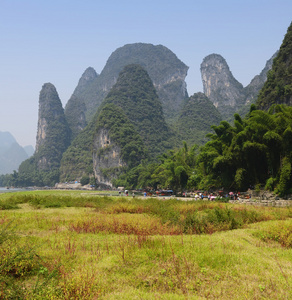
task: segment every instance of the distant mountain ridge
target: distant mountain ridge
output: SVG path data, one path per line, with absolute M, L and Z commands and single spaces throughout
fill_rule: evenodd
M 7 132 L 1 132 L 0 130 L 0 175 L 5 174 L 9 174 L 13 172 L 18 170 L 20 164 L 31 155 L 31 151 L 33 151 L 33 147 L 31 146 L 22 147 L 18 144 L 16 140 L 12 135 L 11 133 Z
M 166 119 L 172 118 L 176 116 L 181 103 L 187 96 L 185 77 L 187 76 L 188 67 L 182 62 L 177 57 L 171 50 L 161 45 L 155 45 L 143 43 L 134 43 L 125 45 L 115 50 L 108 59 L 100 75 L 94 75 L 93 69 L 90 67 L 91 76 L 89 80 L 85 81 L 86 88 L 79 92 L 74 91 L 66 106 L 65 112 L 66 116 L 72 114 L 70 111 L 71 102 L 78 100 L 80 107 L 85 104 L 82 110 L 86 117 L 87 122 L 90 121 L 105 97 L 116 82 L 119 74 L 126 65 L 133 64 L 137 64 L 143 67 L 149 75 L 159 96 Z M 80 91 L 78 86 L 77 91 Z
M 44 85 L 40 94 L 38 127 L 36 151 L 33 157 L 21 164 L 20 170 L 21 180 L 38 184 L 51 184 L 59 179 L 64 180 L 75 180 L 88 175 L 105 184 L 112 184 L 109 174 L 113 175 L 112 179 L 116 180 L 128 167 L 137 165 L 125 157 L 137 157 L 137 164 L 142 157 L 148 157 L 153 161 L 166 150 L 173 149 L 185 141 L 190 145 L 195 144 L 202 145 L 207 141 L 206 134 L 212 132 L 211 125 L 217 124 L 224 119 L 230 119 L 237 112 L 243 115 L 250 104 L 254 103 L 272 65 L 272 57 L 267 63 L 261 74 L 256 76 L 246 88 L 234 78 L 224 58 L 216 53 L 206 56 L 201 65 L 201 70 L 204 92 L 188 97 L 185 80 L 188 68 L 175 54 L 164 46 L 141 43 L 127 44 L 115 50 L 110 56 L 100 75 L 91 66 L 84 71 L 71 97 L 63 109 L 55 87 L 49 83 Z M 127 155 L 109 128 L 119 123 L 123 130 L 118 134 L 130 143 Z M 124 130 L 136 137 L 137 144 L 132 140 L 127 140 Z M 102 155 L 116 162 L 115 167 L 103 159 Z M 99 133 L 95 132 L 99 127 Z

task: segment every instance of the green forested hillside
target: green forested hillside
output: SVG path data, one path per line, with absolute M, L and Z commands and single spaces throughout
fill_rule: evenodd
M 146 71 L 140 65 L 127 65 L 120 74 L 116 83 L 113 87 L 104 101 L 103 105 L 111 103 L 120 107 L 125 113 L 133 124 L 140 135 L 151 156 L 153 157 L 162 152 L 173 147 L 173 142 L 171 132 L 166 123 L 163 115 L 162 106 L 152 82 Z
M 208 139 L 205 134 L 212 132 L 211 125 L 217 125 L 222 119 L 221 115 L 210 100 L 202 93 L 197 93 L 185 100 L 184 104 L 180 112 L 178 119 L 176 123 L 176 128 L 179 134 L 180 141 L 185 140 L 189 146 L 194 144 L 201 145 L 206 143 Z
M 210 135 L 211 139 L 201 150 L 197 160 L 197 166 L 196 173 L 201 175 L 199 186 L 200 188 L 223 187 L 229 189 L 242 190 L 259 185 L 270 190 L 276 190 L 279 194 L 283 194 L 291 192 L 292 184 L 292 155 L 292 108 L 284 105 L 277 105 L 271 107 L 268 112 L 257 110 L 252 106 L 251 111 L 247 119 L 243 119 L 236 113 L 233 127 L 225 121 L 222 121 L 219 126 L 212 126 L 216 134 Z
M 258 97 L 257 104 L 260 109 L 268 109 L 271 105 L 276 104 L 285 104 L 292 105 L 292 22 L 289 27 L 279 51 L 273 63 L 272 70 L 269 71 L 267 80 Z
M 105 184 L 130 188 L 170 188 L 177 192 L 198 189 L 208 190 L 221 189 L 243 191 L 251 187 L 263 187 L 284 196 L 292 192 L 292 44 L 292 22 L 275 59 L 267 80 L 259 94 L 257 106 L 253 104 L 245 117 L 238 113 L 234 115 L 234 122 L 222 121 L 222 117 L 214 105 L 219 102 L 217 93 L 213 93 L 213 104 L 203 93 L 197 93 L 187 99 L 184 80 L 188 68 L 166 47 L 143 44 L 126 45 L 112 54 L 99 77 L 91 67 L 85 72 L 77 90 L 68 103 L 66 117 L 56 90 L 51 84 L 46 84 L 41 92 L 36 152 L 32 157 L 21 164 L 19 173 L 15 172 L 8 179 L 14 186 L 37 185 L 53 185 L 59 181 L 69 181 L 79 179 L 85 176 L 105 179 Z M 225 115 L 233 111 L 233 99 L 241 108 L 244 103 L 243 113 L 262 83 L 265 75 L 263 71 L 259 78 L 255 78 L 245 91 L 237 95 L 235 90 L 233 94 L 228 90 L 221 99 L 231 102 L 224 105 Z M 215 74 L 212 70 L 207 74 L 216 83 L 221 73 L 217 59 L 212 64 L 220 70 Z M 227 81 L 223 78 L 216 90 L 221 92 L 221 87 L 229 86 Z M 86 127 L 85 115 L 90 122 Z M 74 141 L 68 146 L 73 135 Z M 104 139 L 106 143 L 96 142 Z M 167 111 L 167 123 L 164 117 Z M 228 100 L 229 94 L 234 97 Z M 71 131 L 66 122 L 70 123 Z M 132 63 L 124 66 L 125 62 Z
M 121 146 L 122 152 L 122 156 L 127 165 L 132 167 L 138 164 L 142 158 L 146 157 L 147 152 L 153 160 L 159 154 L 172 147 L 171 139 L 172 139 L 171 133 L 164 120 L 161 104 L 154 88 L 151 80 L 146 71 L 141 67 L 137 65 L 130 65 L 125 67 L 111 91 L 106 98 L 91 122 L 77 137 L 72 143 L 68 150 L 64 153 L 61 165 L 61 181 L 73 180 L 86 174 L 93 174 L 93 167 L 92 156 L 94 136 L 99 129 L 103 126 L 109 129 L 110 134 L 117 143 Z M 130 130 L 121 131 L 123 127 Z M 127 123 L 127 125 L 120 126 L 123 123 Z
M 26 185 L 54 185 L 59 179 L 59 174 L 60 162 L 63 154 L 69 145 L 71 132 L 70 132 L 58 94 L 54 86 L 50 83 L 46 83 L 41 90 L 39 100 L 39 118 L 37 144 L 35 154 L 30 158 L 22 163 L 19 168 L 19 184 Z
M 62 157 L 60 168 L 60 181 L 64 182 L 78 179 L 85 175 L 93 175 L 92 147 L 94 130 L 94 126 L 96 118 L 94 118 L 76 138 L 72 142 L 68 148 L 64 153 Z
M 236 113 L 233 126 L 226 121 L 221 121 L 219 126 L 213 125 L 214 134 L 208 135 L 211 140 L 198 150 L 195 146 L 189 149 L 185 143 L 181 149 L 162 155 L 158 164 L 148 166 L 140 173 L 141 183 L 146 182 L 151 187 L 172 188 L 177 190 L 188 189 L 217 190 L 216 189 L 244 191 L 251 187 L 262 187 L 275 192 L 282 196 L 292 193 L 292 108 L 285 105 L 273 105 L 268 112 L 256 109 L 253 105 L 247 118 L 243 119 Z
M 173 52 L 164 46 L 160 45 L 155 45 L 144 43 L 134 43 L 121 46 L 113 52 L 108 59 L 104 68 L 98 77 L 88 84 L 87 88 L 80 93 L 80 97 L 86 106 L 86 118 L 89 122 L 115 83 L 120 73 L 126 65 L 133 64 L 137 64 L 141 66 L 146 70 L 157 89 L 159 95 L 163 106 L 164 113 L 166 113 L 167 117 L 176 115 L 178 106 L 187 95 L 184 80 L 187 74 L 188 67 L 181 61 L 177 57 Z

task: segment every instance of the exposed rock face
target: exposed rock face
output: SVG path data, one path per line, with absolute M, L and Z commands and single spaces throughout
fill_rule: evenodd
M 244 96 L 243 86 L 234 78 L 225 60 L 221 55 L 216 54 L 212 54 L 206 57 L 205 57 L 201 65 L 201 74 L 203 83 L 203 87 L 205 95 L 212 101 L 214 105 L 224 117 L 226 113 L 226 108 L 232 108 L 232 110 L 236 110 L 239 105 L 239 102 Z
M 276 54 L 271 59 L 267 61 L 266 65 L 260 75 L 255 76 L 249 85 L 245 88 L 233 76 L 225 60 L 221 55 L 216 54 L 212 54 L 206 57 L 205 57 L 201 65 L 201 73 L 205 95 L 210 99 L 221 114 L 224 120 L 232 118 L 234 113 L 238 112 L 242 115 L 248 112 L 248 107 L 255 102 L 260 90 L 263 86 L 267 78 L 267 72 L 271 69 L 273 60 Z
M 38 125 L 36 143 L 36 154 L 38 158 L 37 164 L 39 169 L 51 169 L 51 166 L 55 165 L 59 165 L 62 155 L 68 146 L 70 141 L 70 132 L 65 117 L 63 108 L 57 92 L 54 86 L 50 83 L 44 84 L 40 93 L 39 102 L 39 106 Z
M 137 64 L 143 67 L 148 73 L 158 93 L 166 118 L 170 118 L 177 115 L 177 110 L 184 98 L 187 97 L 185 78 L 187 74 L 188 67 L 177 58 L 175 54 L 165 47 L 161 45 L 155 46 L 151 44 L 137 43 L 126 45 L 114 51 L 109 58 L 99 77 L 94 78 L 90 84 L 90 81 L 82 94 L 82 100 L 85 104 L 86 108 L 86 118 L 88 122 L 92 117 L 101 103 L 117 80 L 119 74 L 126 65 L 133 64 Z
M 119 176 L 125 174 L 130 169 L 140 164 L 141 160 L 146 158 L 145 146 L 140 136 L 124 111 L 118 106 L 112 103 L 106 105 L 102 108 L 95 121 L 92 151 L 93 168 L 97 186 L 112 186 L 113 180 L 118 180 Z M 83 132 L 77 137 L 79 138 L 83 133 Z
M 77 86 L 74 91 L 71 97 L 67 103 L 65 107 L 65 114 L 67 121 L 72 133 L 72 140 L 85 128 L 87 124 L 86 117 L 86 111 L 87 109 L 85 103 L 84 94 L 88 88 L 92 83 L 98 76 L 95 70 L 91 66 L 85 70 L 85 71 L 79 81 Z
M 109 135 L 109 130 L 102 128 L 96 133 L 93 143 L 93 148 L 97 150 L 93 152 L 93 165 L 94 175 L 99 185 L 103 185 L 107 186 L 112 187 L 112 181 L 114 177 L 114 174 L 118 169 L 126 166 L 126 164 L 121 158 L 121 149 L 119 145 L 112 141 Z M 109 173 L 109 170 L 113 171 Z

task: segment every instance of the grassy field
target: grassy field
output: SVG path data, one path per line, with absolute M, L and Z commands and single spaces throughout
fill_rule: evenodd
M 260 207 L 246 206 L 224 203 L 195 201 L 185 202 L 174 200 L 144 199 L 102 196 L 91 192 L 71 191 L 34 191 L 0 195 L 0 299 L 292 299 L 292 209 L 288 208 Z

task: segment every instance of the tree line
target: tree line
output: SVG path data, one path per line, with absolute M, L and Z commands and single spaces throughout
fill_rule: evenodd
M 292 107 L 281 104 L 271 106 L 268 111 L 257 110 L 255 105 L 251 106 L 249 112 L 245 118 L 240 117 L 238 113 L 234 115 L 233 125 L 224 120 L 218 125 L 211 126 L 214 132 L 208 135 L 209 141 L 203 146 L 194 145 L 190 148 L 185 141 L 181 148 L 168 151 L 158 156 L 156 160 L 143 159 L 140 164 L 128 169 L 112 182 L 117 186 L 124 186 L 128 188 L 147 188 L 151 189 L 170 188 L 178 192 L 186 190 L 209 190 L 220 189 L 244 191 L 251 187 L 261 186 L 270 191 L 274 191 L 281 196 L 292 193 Z M 18 172 L 12 174 L 0 176 L 0 186 L 18 186 L 23 184 L 24 179 L 19 177 Z

